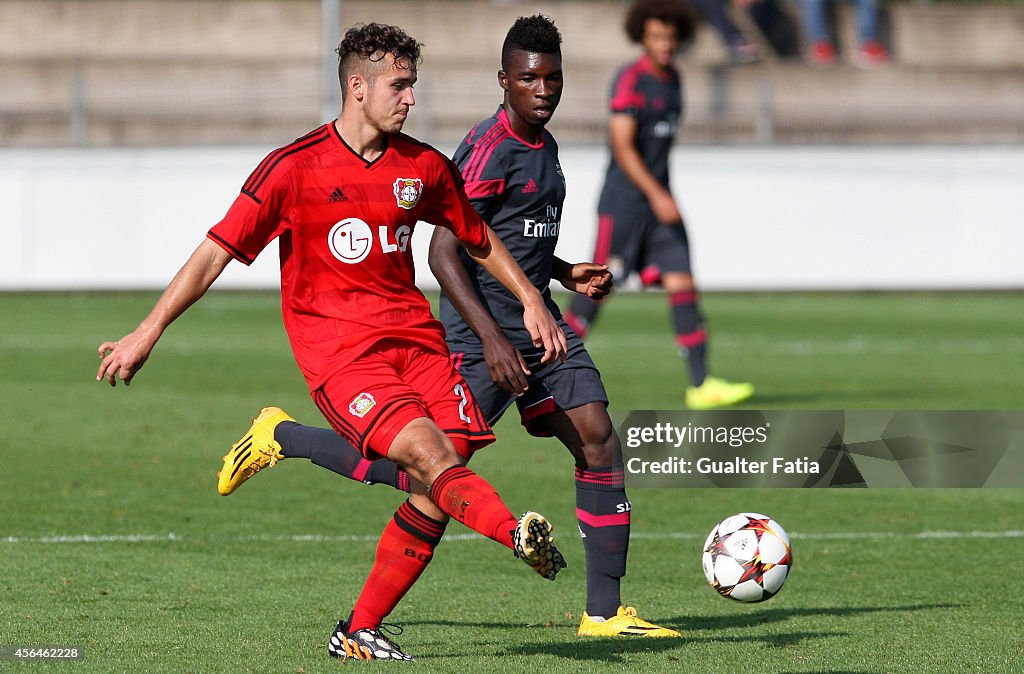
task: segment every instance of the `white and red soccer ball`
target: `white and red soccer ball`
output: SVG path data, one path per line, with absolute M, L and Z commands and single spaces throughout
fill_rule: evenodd
M 741 513 L 726 518 L 711 530 L 704 545 L 702 563 L 705 576 L 713 588 L 724 597 L 743 602 L 760 602 L 771 598 L 781 590 L 792 568 L 793 558 L 789 537 L 783 528 L 770 517 L 757 513 Z

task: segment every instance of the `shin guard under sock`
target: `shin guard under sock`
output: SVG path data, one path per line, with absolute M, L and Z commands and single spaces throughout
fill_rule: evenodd
M 377 549 L 374 564 L 352 612 L 349 623 L 349 632 L 366 628 L 376 629 L 401 600 L 423 572 L 431 559 L 435 548 L 443 534 L 446 524 L 428 517 L 406 501 L 400 506 L 382 534 Z
M 430 494 L 432 499 L 442 511 L 477 532 L 510 548 L 513 548 L 511 532 L 517 525 L 517 521 L 491 485 L 487 481 L 464 466 L 456 465 L 442 472 L 430 487 Z
M 577 468 L 575 472 L 577 515 L 586 555 L 587 585 L 587 613 L 592 616 L 613 617 L 621 604 L 620 580 L 625 573 L 630 531 L 630 504 L 624 488 L 622 464 L 604 467 Z
M 671 309 L 672 322 L 676 337 L 677 345 L 685 356 L 690 370 L 691 386 L 700 386 L 707 375 L 707 334 L 697 303 L 697 290 L 670 293 L 668 297 Z

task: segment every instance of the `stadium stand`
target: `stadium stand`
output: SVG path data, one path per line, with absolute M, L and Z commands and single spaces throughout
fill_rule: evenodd
M 0 20 L 0 147 L 275 143 L 319 122 L 320 4 L 318 0 L 187 0 L 172 3 L 153 0 L 6 0 Z M 816 71 L 800 62 L 773 60 L 735 67 L 711 28 L 705 26 L 683 61 L 688 91 L 687 123 L 680 141 L 688 143 L 1024 143 L 1024 4 L 948 5 L 910 3 L 890 6 L 886 22 L 894 63 L 875 70 L 858 70 L 843 53 L 839 67 Z M 426 45 L 417 109 L 407 131 L 436 143 L 454 143 L 481 114 L 496 105 L 494 45 L 501 41 L 500 30 L 518 15 L 542 11 L 555 18 L 565 37 L 565 66 L 574 74 L 553 129 L 563 142 L 601 143 L 604 135 L 604 99 L 612 70 L 633 54 L 619 27 L 625 2 L 615 0 L 534 2 L 447 0 L 437 2 L 345 0 L 341 25 L 371 20 L 401 24 Z M 853 44 L 854 22 L 849 7 L 840 7 L 840 44 Z

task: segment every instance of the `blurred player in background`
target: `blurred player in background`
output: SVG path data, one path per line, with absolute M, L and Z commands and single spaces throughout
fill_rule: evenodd
M 443 228 L 436 228 L 431 242 L 430 264 L 443 289 L 440 313 L 454 361 L 491 425 L 515 402 L 524 425 L 533 435 L 558 438 L 574 457 L 577 516 L 587 560 L 587 606 L 577 633 L 584 636 L 680 636 L 677 632 L 638 618 L 635 608 L 622 606 L 620 588 L 629 545 L 631 505 L 625 492 L 621 447 L 606 409 L 607 396 L 598 371 L 580 339 L 562 322 L 569 343 L 566 361 L 545 363 L 544 352 L 535 345 L 523 320 L 523 304 L 475 260 L 461 252 L 457 238 Z M 553 277 L 567 288 L 588 297 L 603 297 L 612 287 L 606 266 L 588 263 L 570 264 L 554 256 L 566 190 L 555 140 L 545 128 L 559 104 L 563 83 L 560 33 L 549 18 L 539 15 L 517 19 L 504 40 L 498 77 L 505 98 L 495 114 L 476 125 L 457 148 L 453 159 L 462 171 L 470 201 L 522 267 L 553 313 L 559 313 L 547 287 Z M 404 488 L 409 481 L 391 461 L 366 461 L 356 449 L 326 430 L 300 425 L 278 408 L 266 408 L 243 439 L 226 457 L 220 480 L 220 493 L 230 493 L 251 475 L 285 457 L 303 457 L 352 479 Z
M 466 199 L 456 166 L 434 149 L 400 133 L 414 100 L 420 45 L 397 27 L 370 23 L 348 30 L 338 49 L 343 102 L 340 117 L 268 155 L 249 177 L 224 219 L 213 227 L 167 288 L 148 317 L 122 340 L 100 344 L 101 365 L 96 379 L 129 384 L 171 322 L 203 296 L 233 258 L 247 265 L 275 238 L 280 238 L 282 314 L 296 360 L 316 403 L 333 428 L 367 458 L 388 457 L 411 476 L 411 493 L 384 530 L 367 584 L 349 620 L 339 622 L 329 646 L 333 655 L 364 659 L 412 659 L 378 630 L 382 618 L 395 606 L 425 567 L 449 516 L 509 548 L 543 576 L 552 579 L 564 564 L 543 517 L 529 512 L 517 521 L 491 485 L 463 465 L 474 450 L 493 441 L 492 433 L 462 377 L 452 368 L 441 324 L 432 317 L 428 301 L 415 286 L 410 238 L 418 219 L 450 229 L 471 258 L 501 280 L 522 303 L 526 327 L 544 365 L 560 362 L 566 355 L 566 339 L 538 291 Z
M 685 393 L 686 406 L 697 410 L 738 404 L 753 395 L 752 384 L 732 383 L 709 375 L 707 338 L 691 267 L 688 240 L 680 209 L 670 190 L 669 157 L 682 115 L 682 85 L 672 60 L 681 47 L 692 42 L 697 23 L 693 9 L 679 0 L 636 0 L 628 11 L 624 25 L 630 40 L 641 45 L 644 53 L 638 60 L 623 67 L 615 77 L 611 93 L 609 131 L 611 158 L 598 207 L 598 228 L 594 261 L 608 264 L 613 275 L 623 280 L 636 271 L 645 285 L 660 283 L 666 290 L 676 342 L 689 366 L 690 384 Z M 602 303 L 588 297 L 575 295 L 564 318 L 578 335 L 584 338 L 593 325 Z

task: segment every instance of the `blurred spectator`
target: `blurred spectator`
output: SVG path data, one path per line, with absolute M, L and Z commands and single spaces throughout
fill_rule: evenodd
M 804 18 L 809 41 L 807 57 L 809 64 L 817 66 L 833 66 L 837 59 L 837 53 L 831 37 L 832 33 L 829 23 L 829 0 L 802 0 L 804 9 Z M 889 60 L 889 53 L 880 43 L 877 36 L 878 16 L 876 0 L 853 0 L 856 5 L 859 45 L 853 60 L 855 64 L 865 67 L 874 67 L 886 64 Z
M 736 6 L 748 11 L 751 19 L 779 57 L 785 58 L 799 55 L 799 40 L 797 27 L 791 17 L 780 5 L 779 0 L 735 0 Z M 690 0 L 693 5 L 704 19 L 717 31 L 728 50 L 731 61 L 735 63 L 748 63 L 760 60 L 762 56 L 760 45 L 745 35 L 732 19 L 729 13 L 730 0 Z

